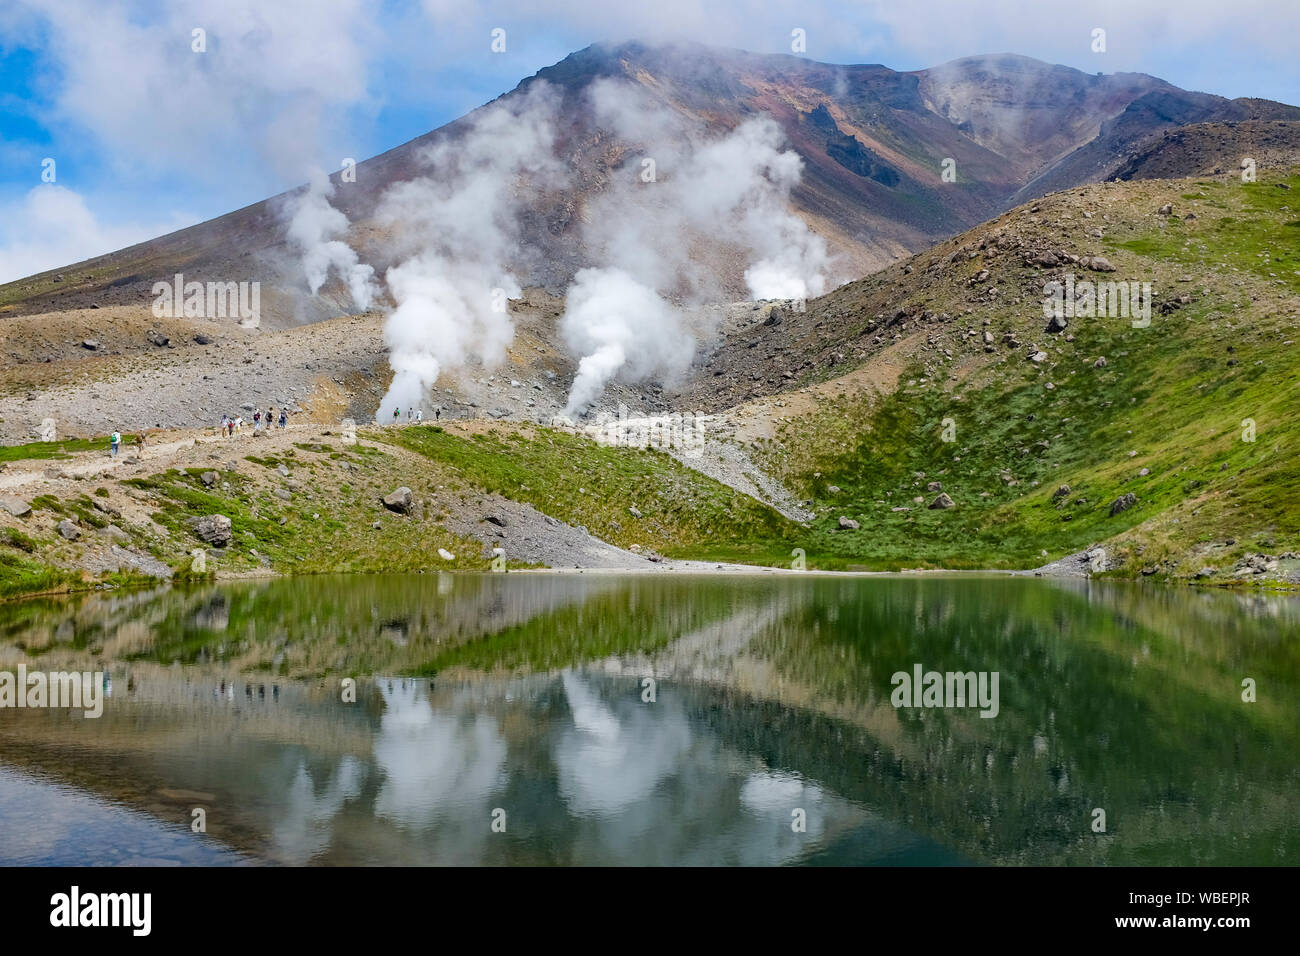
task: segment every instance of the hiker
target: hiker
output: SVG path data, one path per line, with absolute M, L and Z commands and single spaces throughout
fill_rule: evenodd
M 440 420 L 440 414 L 441 410 L 440 406 L 435 407 L 435 420 Z
M 117 457 L 119 453 L 119 447 L 121 443 L 121 436 L 119 432 L 115 431 L 110 435 L 110 451 L 111 457 Z
M 237 416 L 234 422 L 234 432 L 237 433 L 241 432 L 243 421 L 242 416 Z
M 279 422 L 279 426 L 282 430 L 287 427 L 287 409 L 282 408 L 280 412 Z
M 146 442 L 146 432 L 142 431 L 137 435 L 137 460 L 142 460 L 144 449 Z
M 423 418 L 422 407 L 421 408 L 417 408 L 416 413 L 416 421 L 421 422 Z
M 400 416 L 400 407 L 395 407 L 393 415 L 393 423 L 394 425 L 398 424 Z
M 413 420 L 413 408 L 408 406 L 407 415 L 407 419 L 408 423 Z

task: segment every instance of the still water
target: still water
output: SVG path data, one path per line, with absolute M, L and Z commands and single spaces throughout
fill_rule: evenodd
M 103 670 L 111 687 L 98 720 L 68 709 L 0 709 L 0 864 L 1061 864 L 1298 864 L 1300 856 L 1300 597 L 991 576 L 910 577 L 514 575 L 307 577 L 0 604 L 0 670 Z M 997 673 L 998 713 L 985 719 L 975 707 L 894 707 L 892 675 L 921 671 Z

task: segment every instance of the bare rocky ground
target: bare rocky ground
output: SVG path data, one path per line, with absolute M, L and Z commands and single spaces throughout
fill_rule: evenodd
M 287 407 L 307 421 L 324 424 L 350 417 L 361 423 L 370 422 L 391 378 L 381 313 L 347 316 L 289 328 L 243 328 L 235 321 L 155 319 L 146 307 L 120 307 L 8 317 L 0 325 L 0 442 L 13 443 L 38 440 L 44 419 L 54 418 L 60 436 L 89 437 L 144 428 L 193 428 L 214 426 L 224 413 L 249 419 L 254 408 Z M 577 364 L 559 341 L 556 325 L 563 303 L 534 290 L 512 308 L 516 335 L 503 362 L 493 367 L 473 365 L 443 374 L 423 410 L 432 419 L 436 408 L 452 419 L 491 418 L 550 423 L 562 413 Z M 638 414 L 653 414 L 670 408 L 659 385 L 631 386 L 613 383 L 585 421 L 605 412 L 616 415 L 620 403 Z M 717 323 L 716 308 L 690 311 L 689 322 L 704 339 Z

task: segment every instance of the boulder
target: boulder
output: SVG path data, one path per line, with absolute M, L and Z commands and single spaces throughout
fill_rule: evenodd
M 1170 216 L 1173 212 L 1173 207 L 1171 203 L 1164 204 L 1157 210 L 1157 214 L 1161 216 Z
M 1052 496 L 1052 500 L 1058 500 L 1070 494 L 1071 492 L 1071 488 L 1068 484 L 1063 484 L 1056 489 Z
M 1048 322 L 1046 326 L 1045 331 L 1050 334 L 1056 334 L 1064 331 L 1068 326 L 1068 320 L 1063 316 L 1053 316 Z
M 932 510 L 942 510 L 954 507 L 955 503 L 947 493 L 941 493 L 927 506 Z
M 1104 257 L 1100 256 L 1093 257 L 1080 260 L 1080 264 L 1093 271 L 1104 272 L 1115 272 L 1117 268 Z
M 455 559 L 455 555 L 444 548 L 439 548 L 438 553 L 441 558 L 446 561 L 451 561 Z
M 1135 494 L 1131 493 L 1125 493 L 1113 501 L 1109 508 L 1110 517 L 1116 515 L 1131 508 L 1137 504 L 1138 500 Z
M 93 351 L 97 350 L 101 347 L 99 341 L 94 339 L 85 339 L 81 342 L 81 346 L 85 349 Z
M 927 492 L 942 492 L 942 484 L 938 481 L 932 481 L 927 484 Z
M 286 501 L 292 500 L 292 496 L 291 492 L 283 488 L 276 488 L 273 493 L 279 499 Z
M 213 340 L 212 337 L 202 333 L 198 333 L 193 336 L 194 342 L 200 345 L 207 345 L 212 344 Z
M 229 544 L 232 538 L 232 522 L 226 515 L 215 514 L 200 518 L 194 525 L 194 533 L 201 540 L 216 547 L 224 547 Z
M 643 517 L 642 512 L 638 511 L 640 510 L 634 506 L 630 506 L 628 510 L 632 517 L 639 519 Z
M 508 523 L 507 519 L 503 516 L 494 513 L 485 516 L 484 520 L 494 525 L 502 528 L 507 527 Z
M 205 486 L 210 488 L 215 486 L 219 476 L 217 472 L 213 471 L 207 471 L 200 474 L 200 479 Z
M 402 514 L 409 514 L 412 508 L 413 502 L 412 490 L 408 487 L 403 486 L 396 489 L 382 499 L 383 506 L 391 511 Z
M 169 345 L 170 338 L 157 330 L 151 329 L 147 334 L 147 340 L 152 344 L 159 347 L 165 347 Z
M 57 530 L 61 536 L 70 541 L 75 541 L 80 537 L 81 533 L 80 529 L 69 519 L 65 518 L 58 523 Z
M 31 507 L 27 502 L 15 497 L 4 497 L 0 499 L 0 508 L 2 508 L 14 517 L 23 517 L 31 513 Z
M 1108 362 L 1105 356 L 1100 356 L 1093 364 L 1093 368 L 1103 368 L 1107 367 Z
M 858 522 L 845 516 L 840 516 L 838 520 L 838 525 L 841 530 L 858 530 L 860 526 Z
M 105 499 L 96 497 L 92 499 L 92 504 L 94 509 L 115 518 L 121 518 L 121 511 Z

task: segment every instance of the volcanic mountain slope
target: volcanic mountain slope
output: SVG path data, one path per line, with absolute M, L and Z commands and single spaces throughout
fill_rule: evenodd
M 1241 169 L 1248 159 L 1253 160 L 1256 168 L 1283 168 L 1300 156 L 1300 122 L 1276 121 L 1248 121 L 1198 124 L 1176 128 L 1152 137 L 1135 148 L 1113 171 L 1111 177 L 1119 180 L 1160 179 L 1215 175 Z
M 598 444 L 574 432 L 458 407 L 458 421 L 362 431 L 362 447 L 344 447 L 331 420 L 268 437 L 219 440 L 211 429 L 155 436 L 144 460 L 106 458 L 103 442 L 0 448 L 0 566 L 20 590 L 66 582 L 69 569 L 180 564 L 201 541 L 194 520 L 216 513 L 232 517 L 234 539 L 211 556 L 222 574 L 452 566 L 435 551 L 444 546 L 466 567 L 484 567 L 496 542 L 515 560 L 583 561 L 584 534 L 640 554 L 783 566 L 801 551 L 809 568 L 1036 568 L 1210 582 L 1300 583 L 1300 429 L 1293 412 L 1300 362 L 1300 245 L 1295 240 L 1300 166 L 1244 185 L 1234 170 L 1215 177 L 1102 183 L 1044 197 L 793 311 L 788 304 L 748 303 L 726 310 L 722 337 L 704 352 L 686 383 L 624 396 L 636 407 L 705 411 L 706 444 L 698 458 Z M 514 372 L 496 373 L 497 395 L 514 404 L 552 402 L 549 377 L 504 379 L 530 362 L 555 363 L 560 392 L 571 369 L 547 346 L 559 303 L 531 298 L 524 306 Z M 1050 283 L 1072 281 L 1081 304 L 1089 282 L 1150 284 L 1151 313 L 1049 320 L 1042 303 Z M 731 462 L 779 481 L 800 500 L 804 515 L 791 517 L 737 490 L 746 476 L 719 466 Z M 415 490 L 419 514 L 384 508 L 378 497 L 401 485 Z M 261 362 L 265 340 L 227 345 L 238 367 Z M 340 348 L 359 317 L 326 322 Z M 570 531 L 579 535 L 556 551 L 545 542 Z M 313 402 L 346 391 L 322 385 Z
M 1117 177 L 1119 169 L 1135 155 L 1161 152 L 1169 143 L 1161 143 L 1163 133 L 1180 127 L 1206 123 L 1215 124 L 1295 123 L 1300 120 L 1300 109 L 1271 101 L 1247 98 L 1228 100 L 1203 94 L 1156 90 L 1133 101 L 1117 116 L 1107 121 L 1095 137 L 1034 178 L 1013 196 L 1013 203 L 1019 203 L 1082 183 L 1095 182 Z M 1192 174 L 1193 170 L 1170 168 L 1169 176 Z M 1229 157 L 1228 166 L 1238 169 L 1242 156 Z M 1238 140 L 1236 136 L 1228 136 L 1221 147 L 1226 150 Z M 1294 161 L 1296 153 L 1285 153 L 1288 162 Z M 1249 142 L 1248 132 L 1243 144 Z
M 704 359 L 706 371 L 669 400 L 721 412 L 719 426 L 764 448 L 756 459 L 816 513 L 805 549 L 822 566 L 1028 567 L 1087 550 L 1100 567 L 1126 574 L 1237 580 L 1264 577 L 1300 580 L 1300 430 L 1291 411 L 1300 374 L 1300 166 L 1244 185 L 1235 171 L 1208 178 L 1103 183 L 1044 197 L 888 269 L 809 303 L 804 314 L 784 309 L 735 329 Z M 1090 281 L 1150 284 L 1150 322 L 1133 313 L 1049 321 L 1043 305 L 1052 281 L 1084 294 Z
M 502 100 L 514 101 L 540 81 L 560 89 L 563 99 L 558 151 L 574 175 L 570 188 L 529 196 L 520 248 L 528 253 L 517 265 L 524 283 L 558 293 L 586 260 L 581 228 L 589 206 L 614 177 L 635 175 L 643 144 L 621 141 L 596 125 L 588 93 L 599 79 L 619 79 L 702 130 L 725 131 L 758 114 L 773 118 L 805 162 L 803 180 L 793 197 L 796 210 L 838 252 L 844 280 L 872 271 L 986 219 L 1029 192 L 1064 188 L 1105 177 L 1126 151 L 1152 134 L 1182 123 L 1251 118 L 1294 119 L 1300 111 L 1262 101 L 1235 101 L 1184 91 L 1144 74 L 1093 75 L 1012 55 L 973 57 L 921 72 L 900 73 L 879 65 L 830 65 L 792 56 L 751 54 L 693 44 L 662 46 L 627 43 L 591 46 L 525 80 Z M 181 271 L 190 281 L 262 281 L 262 324 L 276 329 L 355 311 L 346 290 L 335 281 L 311 297 L 285 235 L 284 194 L 156 240 L 0 287 L 0 315 L 42 313 L 98 306 L 143 309 L 152 301 L 152 284 Z M 353 221 L 349 241 L 381 274 L 397 256 L 392 234 L 373 219 L 385 188 L 424 173 L 420 154 L 428 145 L 466 135 L 468 116 L 358 165 L 356 183 L 336 182 L 336 203 Z M 744 263 L 730 260 L 714 242 L 710 262 L 733 297 L 742 295 Z M 945 159 L 955 162 L 956 182 L 940 179 Z

